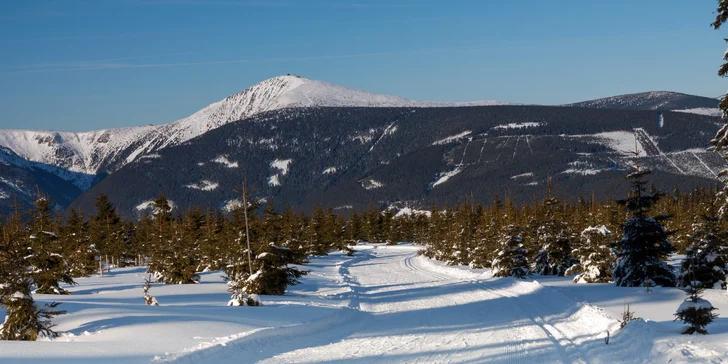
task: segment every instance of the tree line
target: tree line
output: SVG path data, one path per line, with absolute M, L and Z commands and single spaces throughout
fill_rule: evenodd
M 548 185 L 543 199 L 516 205 L 509 196 L 497 197 L 488 205 L 471 202 L 442 206 L 432 205 L 430 210 L 404 214 L 391 207 L 382 211 L 373 204 L 365 211 L 353 211 L 347 218 L 330 208 L 315 206 L 310 215 L 290 209 L 276 210 L 274 201 L 268 199 L 264 208 L 255 200 L 245 206 L 241 203 L 228 213 L 197 208 L 174 212 L 162 194 L 153 203 L 153 212 L 135 221 L 123 219 L 105 194 L 97 197 L 94 215 L 86 216 L 73 208 L 64 216 L 54 213 L 49 198 L 40 196 L 31 210 L 15 210 L 0 223 L 0 300 L 9 316 L 0 331 L 0 338 L 27 340 L 52 333 L 50 321 L 41 319 L 63 313 L 54 306 L 38 308 L 30 293 L 69 294 L 75 278 L 104 273 L 113 267 L 146 266 L 157 282 L 169 284 L 192 284 L 200 282 L 199 272 L 222 270 L 227 279 L 234 305 L 254 304 L 253 294 L 282 294 L 304 274 L 295 265 L 306 264 L 308 257 L 325 255 L 332 250 L 343 250 L 352 254 L 352 247 L 363 241 L 387 244 L 414 242 L 423 246 L 422 254 L 451 264 L 493 269 L 496 276 L 573 275 L 576 282 L 614 282 L 623 286 L 686 286 L 697 280 L 702 288 L 710 288 L 725 281 L 725 265 L 728 259 L 725 241 L 728 223 L 719 217 L 714 203 L 721 191 L 705 187 L 682 193 L 677 187 L 667 196 L 645 182 L 646 172 L 630 174 L 632 189 L 626 200 L 618 201 L 581 198 L 575 202 L 559 200 Z M 673 272 L 664 261 L 675 251 L 688 255 L 681 272 Z

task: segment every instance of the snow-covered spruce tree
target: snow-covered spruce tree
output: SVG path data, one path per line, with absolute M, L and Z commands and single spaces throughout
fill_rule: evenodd
M 148 271 L 155 274 L 157 281 L 167 284 L 188 284 L 199 283 L 200 277 L 196 270 L 198 265 L 193 256 L 184 238 L 181 227 L 174 220 L 171 215 L 171 208 L 166 198 L 161 194 L 154 202 L 153 247 L 150 266 Z
M 98 252 L 95 247 L 91 242 L 88 233 L 88 224 L 85 220 L 83 215 L 75 209 L 71 209 L 65 224 L 61 230 L 61 240 L 63 247 L 64 255 L 69 265 L 70 273 L 72 277 L 84 277 L 92 274 L 97 271 L 98 265 L 96 258 Z
M 151 288 L 151 279 L 152 279 L 151 275 L 145 278 L 145 283 L 143 286 L 144 300 L 146 305 L 151 306 L 159 306 L 159 304 L 155 297 L 150 294 L 149 292 Z
M 678 287 L 684 287 L 693 286 L 706 289 L 713 288 L 718 284 L 725 285 L 728 259 L 728 232 L 721 229 L 720 219 L 715 213 L 715 209 L 711 207 L 707 214 L 700 217 L 700 222 L 696 224 L 693 235 L 690 240 L 691 244 L 686 250 L 686 256 L 681 265 L 681 271 L 678 277 Z
M 222 251 L 223 249 L 223 231 L 225 230 L 226 220 L 219 210 L 214 213 L 207 211 L 203 228 L 202 226 L 203 233 L 200 239 L 199 247 L 200 257 L 197 271 L 213 271 L 222 269 L 223 265 Z
M 472 268 L 490 268 L 493 257 L 493 253 L 496 249 L 499 237 L 495 234 L 500 230 L 500 226 L 496 224 L 495 219 L 490 210 L 486 210 L 483 206 L 478 205 L 476 213 L 474 217 L 474 224 L 472 249 L 470 253 L 470 259 L 468 266 Z
M 395 227 L 395 212 L 391 207 L 382 212 L 381 213 L 381 232 L 382 242 L 388 245 L 396 245 L 400 239 L 399 240 L 398 232 Z
M 326 215 L 323 209 L 319 206 L 314 206 L 311 218 L 308 226 L 307 233 L 306 256 L 323 256 L 328 255 L 328 245 L 325 240 L 328 233 L 324 230 L 327 228 Z
M 529 266 L 527 258 L 527 251 L 523 243 L 523 239 L 518 226 L 510 225 L 505 230 L 500 239 L 500 247 L 495 253 L 495 257 L 491 265 L 494 276 L 501 277 L 510 277 L 523 278 L 527 276 L 529 272 Z
M 123 250 L 125 235 L 123 223 L 114 206 L 105 194 L 100 194 L 97 198 L 95 205 L 97 209 L 96 214 L 90 218 L 89 227 L 89 236 L 92 243 L 99 253 L 99 271 L 103 276 L 104 261 L 106 264 L 106 269 L 110 269 L 111 265 L 109 258 L 113 259 L 114 255 Z
M 579 263 L 570 267 L 564 274 L 568 276 L 576 274 L 573 280 L 574 283 L 599 283 L 610 282 L 612 279 L 612 273 L 614 266 L 614 257 L 612 252 L 608 245 L 612 234 L 604 225 L 599 226 L 591 226 L 582 231 L 580 235 L 578 247 L 573 250 L 573 255 L 578 259 Z
M 61 254 L 62 252 L 58 237 L 54 231 L 57 227 L 51 217 L 51 202 L 47 197 L 39 196 L 35 202 L 29 221 L 30 228 L 28 256 L 28 263 L 31 267 L 33 282 L 36 287 L 35 293 L 42 294 L 70 294 L 66 290 L 60 287 L 61 283 L 72 285 L 75 283 L 70 273 L 68 264 Z
M 534 273 L 541 275 L 547 275 L 564 276 L 567 270 L 578 261 L 572 257 L 572 253 L 573 249 L 571 244 L 572 236 L 568 231 L 562 230 L 554 237 L 547 238 L 552 241 L 543 246 L 542 250 L 534 257 Z
M 293 254 L 294 258 L 296 264 L 302 264 L 306 262 L 306 257 L 305 250 L 301 242 L 304 238 L 305 234 L 305 216 L 301 217 L 294 213 L 290 207 L 286 207 L 286 209 L 281 216 L 281 234 L 280 238 L 281 242 L 281 246 L 290 249 Z
M 718 310 L 713 307 L 711 303 L 700 296 L 705 289 L 696 286 L 688 285 L 684 290 L 690 295 L 679 307 L 675 314 L 676 318 L 675 321 L 680 320 L 689 325 L 683 329 L 682 334 L 708 334 L 706 326 L 719 316 L 712 311 Z
M 383 217 L 378 208 L 371 202 L 368 209 L 362 216 L 363 221 L 362 230 L 364 235 L 367 240 L 371 243 L 383 243 L 382 229 Z
M 651 172 L 637 169 L 639 170 L 626 176 L 632 185 L 632 195 L 625 200 L 618 201 L 625 206 L 630 215 L 623 228 L 624 234 L 621 240 L 613 244 L 617 251 L 617 262 L 613 274 L 613 278 L 617 286 L 633 287 L 644 286 L 649 287 L 657 285 L 668 287 L 675 287 L 676 279 L 671 267 L 664 261 L 675 249 L 669 240 L 669 233 L 662 224 L 668 217 L 664 215 L 653 217 L 648 216 L 650 209 L 664 194 L 658 193 L 647 193 L 645 189 L 646 182 L 645 177 Z
M 728 124 L 725 124 L 716 134 L 710 142 L 716 152 L 721 152 L 724 159 L 728 160 L 728 151 L 724 149 L 728 146 Z M 716 12 L 716 20 L 710 25 L 717 31 L 728 19 L 728 0 L 719 0 Z M 721 216 L 725 216 L 728 212 L 728 181 L 725 176 L 728 176 L 728 169 L 724 169 L 719 173 L 719 177 L 725 185 L 724 190 L 720 195 L 722 202 L 719 212 Z M 722 118 L 728 121 L 728 92 L 721 98 L 719 106 L 722 112 Z M 721 77 L 728 77 L 728 50 L 723 55 L 724 63 L 718 68 L 718 75 Z M 726 42 L 728 42 L 728 38 L 725 38 Z
M 537 239 L 536 243 L 540 250 L 534 257 L 533 268 L 533 273 L 541 275 L 552 275 L 563 276 L 568 268 L 578 262 L 571 256 L 573 248 L 572 246 L 573 234 L 569 231 L 565 220 L 560 201 L 553 196 L 550 179 L 547 190 L 547 195 L 543 203 L 543 214 L 542 219 L 535 219 Z
M 7 312 L 4 323 L 0 327 L 0 340 L 34 341 L 41 337 L 56 337 L 58 334 L 51 329 L 55 326 L 51 321 L 52 317 L 67 313 L 64 311 L 55 309 L 60 304 L 56 302 L 47 305 L 44 307 L 39 307 L 35 302 L 30 293 L 32 283 L 32 279 L 25 277 L 11 284 L 4 285 L 0 291 L 0 302 L 5 307 Z
M 360 241 L 362 236 L 361 225 L 361 219 L 359 214 L 354 210 L 351 215 L 345 227 L 345 237 L 351 246 L 356 245 Z
M 246 245 L 245 231 L 238 235 L 239 236 L 235 245 L 231 246 L 229 252 L 230 254 L 228 263 L 222 268 L 225 274 L 224 278 L 227 282 L 228 291 L 232 296 L 227 306 L 257 306 L 254 301 L 250 301 L 249 295 L 245 290 L 247 283 L 247 279 L 251 277 L 252 267 L 252 260 L 248 262 L 248 251 Z
M 12 215 L 3 229 L 0 238 L 0 303 L 6 310 L 6 317 L 0 327 L 0 340 L 14 340 L 33 341 L 40 337 L 55 337 L 56 333 L 52 330 L 53 326 L 51 319 L 56 316 L 66 312 L 56 309 L 59 303 L 54 303 L 41 307 L 37 306 L 31 295 L 31 290 L 34 283 L 30 268 L 28 250 L 27 230 L 23 225 L 20 216 L 17 212 Z
M 294 263 L 294 257 L 289 249 L 280 247 L 270 244 L 265 251 L 256 255 L 255 260 L 255 265 L 258 270 L 246 279 L 242 290 L 248 294 L 283 295 L 288 285 L 295 285 L 299 283 L 297 279 L 307 273 L 289 265 Z

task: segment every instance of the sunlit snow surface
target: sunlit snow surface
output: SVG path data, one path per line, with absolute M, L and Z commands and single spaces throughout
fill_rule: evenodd
M 722 115 L 722 111 L 718 108 L 693 108 L 691 109 L 673 110 L 674 112 L 691 113 L 701 115 L 711 116 L 713 117 L 720 118 Z
M 313 258 L 306 268 L 312 272 L 283 296 L 262 296 L 264 307 L 225 307 L 229 297 L 219 272 L 203 273 L 200 285 L 153 285 L 151 292 L 160 302 L 160 307 L 145 307 L 142 296 L 144 268 L 113 269 L 106 276 L 79 279 L 70 296 L 36 295 L 41 304 L 58 300 L 69 314 L 56 318 L 62 337 L 38 342 L 0 342 L 0 363 L 33 362 L 75 363 L 82 362 L 129 362 L 226 363 L 257 362 L 274 363 L 340 361 L 364 363 L 421 362 L 490 362 L 645 363 L 724 362 L 728 354 L 728 321 L 721 317 L 708 327 L 710 336 L 680 336 L 681 323 L 673 322 L 673 314 L 686 296 L 676 288 L 653 288 L 650 293 L 640 288 L 618 288 L 610 284 L 572 284 L 570 278 L 542 278 L 522 280 L 492 278 L 489 271 L 447 266 L 416 255 L 418 247 L 407 245 L 393 246 L 359 246 L 353 258 L 334 251 L 327 257 Z M 643 321 L 633 322 L 619 331 L 618 318 L 625 300 Z M 728 299 L 724 291 L 708 290 L 704 297 L 722 312 L 728 312 Z M 610 334 L 609 346 L 604 342 L 608 330 Z

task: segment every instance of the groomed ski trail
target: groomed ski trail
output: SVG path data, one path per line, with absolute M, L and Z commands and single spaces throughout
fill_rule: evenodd
M 531 281 L 468 276 L 466 272 L 440 266 L 416 254 L 416 246 L 360 246 L 354 258 L 339 265 L 342 284 L 351 287 L 349 302 L 328 318 L 295 326 L 263 329 L 216 347 L 177 357 L 171 356 L 165 361 L 218 363 L 249 362 L 276 363 L 352 362 L 357 363 L 385 362 L 430 363 L 482 362 L 515 363 L 608 363 L 611 359 L 598 360 L 601 355 L 618 348 L 619 343 L 605 347 L 603 338 L 608 330 L 614 330 L 617 323 L 594 307 L 571 302 L 557 291 Z

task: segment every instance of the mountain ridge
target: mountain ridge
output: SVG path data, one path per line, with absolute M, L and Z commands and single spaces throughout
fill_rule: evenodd
M 91 211 L 97 193 L 105 193 L 128 218 L 142 216 L 149 202 L 161 193 L 175 203 L 177 213 L 196 205 L 202 208 L 222 208 L 237 204 L 235 191 L 245 173 L 249 186 L 256 190 L 255 199 L 273 201 L 278 208 L 287 205 L 295 209 L 308 210 L 315 204 L 324 204 L 342 212 L 367 208 L 370 201 L 380 208 L 395 203 L 426 210 L 433 201 L 442 207 L 467 197 L 485 203 L 506 192 L 515 203 L 544 195 L 547 178 L 551 178 L 560 197 L 573 199 L 595 193 L 598 198 L 623 198 L 627 187 L 624 177 L 634 160 L 621 152 L 635 147 L 635 136 L 641 152 L 640 163 L 654 170 L 654 182 L 659 189 L 711 187 L 715 184 L 715 173 L 727 166 L 717 153 L 706 151 L 707 142 L 719 126 L 707 116 L 670 112 L 593 109 L 549 106 L 509 105 L 487 107 L 417 108 L 369 108 L 329 107 L 276 110 L 226 125 L 181 145 L 162 150 L 153 158 L 146 158 L 127 165 L 80 196 L 71 207 Z M 659 121 L 661 114 L 666 121 L 660 126 Z
M 110 173 L 141 156 L 169 146 L 177 145 L 233 121 L 242 120 L 262 112 L 286 108 L 337 106 L 356 107 L 433 107 L 500 105 L 507 103 L 493 101 L 483 101 L 456 103 L 412 101 L 401 97 L 371 93 L 325 82 L 288 75 L 267 79 L 242 91 L 210 104 L 189 116 L 166 124 L 146 126 L 104 129 L 81 132 L 42 130 L 0 129 L 0 145 L 29 160 L 47 164 L 85 174 Z M 72 182 L 84 190 L 90 187 L 88 179 Z
M 688 110 L 694 113 L 712 116 L 720 116 L 717 106 L 718 107 L 719 99 L 693 95 L 672 91 L 646 91 L 605 97 L 601 98 L 562 105 L 569 107 L 603 108 L 608 109 L 639 110 L 676 111 L 684 111 Z M 711 114 L 707 114 L 696 109 L 709 109 L 716 110 Z
M 0 131 L 0 145 L 30 163 L 22 166 L 15 164 L 13 168 L 26 168 L 29 172 L 20 174 L 14 172 L 14 176 L 22 175 L 25 180 L 0 180 L 0 206 L 4 196 L 15 190 L 17 186 L 26 186 L 25 195 L 31 196 L 35 194 L 33 186 L 39 180 L 48 180 L 47 174 L 55 175 L 74 187 L 64 186 L 65 191 L 86 191 L 105 177 L 142 158 L 154 158 L 160 150 L 180 145 L 228 124 L 277 110 L 323 107 L 376 108 L 446 108 L 518 105 L 494 101 L 458 102 L 452 103 L 409 100 L 398 96 L 377 94 L 292 75 L 270 78 L 216 102 L 210 104 L 189 116 L 166 124 L 106 129 L 82 132 L 8 129 Z M 653 110 L 676 111 L 702 115 L 714 116 L 719 113 L 715 107 L 717 100 L 674 92 L 657 91 L 622 95 L 565 105 L 565 107 L 609 108 L 628 110 Z M 70 198 L 63 195 L 64 202 Z M 360 138 L 370 138 L 365 135 Z

